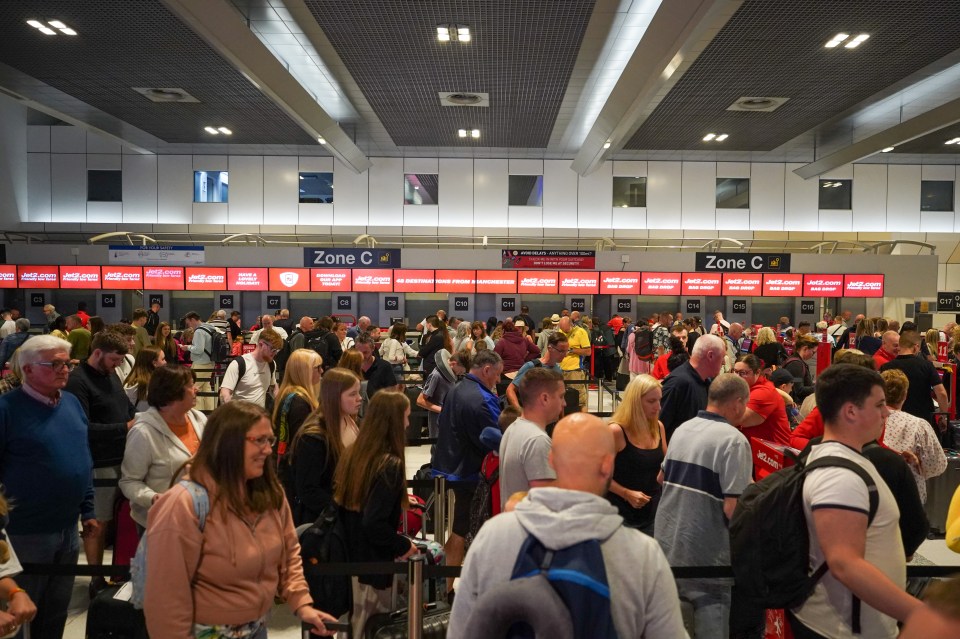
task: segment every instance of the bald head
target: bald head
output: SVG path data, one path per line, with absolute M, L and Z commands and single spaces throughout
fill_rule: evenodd
M 571 329 L 571 320 L 569 316 L 561 317 L 558 327 L 560 331 L 564 333 L 568 333 Z
M 599 417 L 585 413 L 574 413 L 560 420 L 557 424 L 553 434 L 550 461 L 557 475 L 556 487 L 602 495 L 606 494 L 612 476 L 616 447 L 610 430 Z
M 882 334 L 882 346 L 887 352 L 896 355 L 899 351 L 900 334 L 895 331 L 889 330 Z

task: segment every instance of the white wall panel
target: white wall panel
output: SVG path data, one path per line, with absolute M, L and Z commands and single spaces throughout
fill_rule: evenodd
M 955 213 L 952 211 L 921 211 L 920 218 L 921 231 L 926 233 L 937 232 L 953 232 L 954 226 L 954 219 Z
M 86 153 L 86 133 L 85 129 L 69 126 L 51 126 L 51 153 Z
M 404 227 L 410 226 L 437 227 L 439 222 L 439 209 L 438 205 L 404 205 L 402 213 L 402 222 Z M 401 230 L 395 226 L 396 232 Z M 396 224 L 396 218 L 393 223 Z
M 27 127 L 27 152 L 41 152 L 50 153 L 51 137 L 50 126 L 31 125 Z
M 52 153 L 51 157 L 52 207 L 51 222 L 86 222 L 86 199 L 87 193 L 86 156 L 82 154 L 72 154 Z
M 612 161 L 612 176 L 639 177 L 647 176 L 648 166 L 647 161 Z
M 358 174 L 338 160 L 334 161 L 335 182 L 334 225 L 359 226 L 364 227 L 368 225 L 368 206 L 369 170 Z M 398 201 L 400 198 L 401 188 L 398 184 Z
M 114 224 L 121 223 L 123 215 L 123 202 L 87 202 L 86 219 L 87 223 L 107 223 Z
M 299 156 L 299 171 L 304 172 L 334 172 L 334 158 L 330 157 L 308 156 Z
M 816 231 L 819 222 L 818 209 L 818 178 L 805 180 L 797 175 L 794 170 L 804 165 L 797 163 L 787 163 L 785 167 L 784 189 L 785 193 L 784 230 L 807 231 Z
M 545 160 L 544 164 L 543 187 L 543 217 L 547 226 L 558 228 L 576 228 L 578 224 L 578 184 L 580 176 L 570 168 L 570 161 L 560 160 Z
M 114 154 L 91 154 L 87 155 L 86 166 L 86 170 L 122 170 L 121 161 L 121 155 L 118 153 Z
M 749 230 L 784 230 L 784 193 L 785 165 L 781 163 L 756 163 L 751 166 L 750 203 L 750 219 Z
M 264 156 L 230 156 L 228 160 L 229 182 L 228 213 L 228 224 L 254 224 L 259 225 L 265 223 L 264 208 Z
M 198 203 L 192 203 L 193 215 L 193 224 L 200 224 L 223 225 L 229 223 L 229 203 Z
M 380 225 L 396 227 L 404 218 L 404 158 L 373 158 L 371 167 L 367 172 L 369 176 L 369 225 Z M 443 194 L 443 181 L 440 179 L 439 188 Z M 444 202 L 441 196 L 439 202 Z M 335 199 L 337 194 L 335 188 Z
M 28 215 L 27 222 L 51 222 L 51 157 L 49 153 L 27 153 L 27 160 L 27 205 Z
M 680 221 L 679 228 L 688 229 L 716 229 L 721 215 L 716 208 L 716 177 L 742 177 L 738 175 L 720 174 L 718 164 L 711 162 L 683 162 L 681 169 L 681 213 L 679 221 L 674 214 L 669 216 L 675 222 Z M 745 222 L 749 223 L 749 210 L 744 211 L 748 214 L 743 218 Z
M 731 209 L 716 209 L 716 217 L 715 228 L 722 231 L 724 230 L 737 231 L 749 228 L 751 213 L 751 209 Z M 707 230 L 705 226 L 700 229 Z M 694 228 L 685 226 L 684 228 Z
M 543 208 L 530 206 L 509 206 L 509 221 L 508 225 L 512 233 L 514 229 L 527 229 L 534 228 L 543 229 L 544 223 Z
M 917 165 L 889 165 L 888 170 L 889 187 L 887 193 L 887 230 L 898 232 L 918 232 L 920 228 L 920 185 L 921 167 Z
M 86 140 L 86 152 L 90 154 L 121 154 L 121 145 L 117 142 L 108 138 L 93 132 L 87 131 Z
M 648 165 L 647 186 L 647 219 L 649 228 L 674 228 L 679 225 L 679 214 L 681 210 L 681 184 L 682 164 L 677 162 L 649 161 Z
M 293 225 L 298 223 L 299 182 L 298 175 L 298 158 L 290 156 L 265 156 L 263 160 L 263 216 L 265 222 L 272 225 L 279 224 L 288 224 Z
M 921 165 L 921 180 L 955 181 L 956 176 L 956 169 L 955 165 Z
M 122 155 L 122 212 L 120 221 L 142 223 L 158 223 L 158 155 Z
M 852 179 L 854 174 L 854 165 L 849 163 L 833 169 L 828 172 L 821 175 L 816 179 L 831 180 L 837 180 Z
M 544 164 L 542 160 L 530 159 L 509 159 L 509 175 L 542 175 Z
M 647 207 L 612 207 L 612 228 L 619 230 L 638 230 L 647 228 Z
M 193 168 L 193 157 L 188 155 L 159 155 L 157 159 L 157 222 L 162 223 L 193 223 L 193 195 L 194 191 Z M 127 213 L 125 209 L 125 222 Z M 134 183 L 133 188 L 137 188 Z
M 751 178 L 751 163 L 747 162 L 716 162 L 716 178 Z
M 577 226 L 581 229 L 611 229 L 612 216 L 607 214 L 611 210 L 612 196 L 612 167 L 610 162 L 604 162 L 595 171 L 586 176 L 580 177 L 577 198 L 578 209 L 577 214 Z
M 439 167 L 439 214 L 442 227 L 464 227 L 468 228 L 473 226 L 474 197 L 474 163 L 472 159 L 449 158 L 443 161 Z
M 819 210 L 819 225 L 818 230 L 826 232 L 853 232 L 852 215 L 852 210 Z M 951 227 L 952 225 L 952 212 L 951 214 Z
M 887 166 L 876 164 L 856 164 L 853 170 L 852 199 L 852 227 L 860 231 L 882 231 L 887 229 Z
M 473 226 L 478 227 L 506 228 L 508 221 L 508 161 L 504 159 L 475 159 L 474 164 L 474 207 Z
M 403 158 L 403 174 L 439 174 L 439 158 Z
M 334 216 L 334 208 L 337 204 L 330 204 L 306 203 L 304 204 L 298 204 L 298 224 L 304 226 L 324 226 L 328 228 L 333 224 Z M 321 233 L 320 229 L 311 232 Z
M 229 171 L 229 157 L 225 155 L 192 155 L 193 171 Z

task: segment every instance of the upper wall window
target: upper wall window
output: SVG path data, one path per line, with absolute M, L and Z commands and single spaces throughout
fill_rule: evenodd
M 716 208 L 743 209 L 749 209 L 749 194 L 750 182 L 749 178 L 716 178 Z
M 921 211 L 954 211 L 954 181 L 927 181 L 925 180 L 921 182 Z
M 299 203 L 333 203 L 333 172 L 299 172 Z
M 122 202 L 122 172 L 119 170 L 88 170 L 88 196 L 87 200 L 90 202 Z
M 617 207 L 646 207 L 646 195 L 647 177 L 613 177 L 613 193 L 612 206 Z
M 852 180 L 819 180 L 819 209 L 827 209 L 848 210 L 852 209 Z
M 438 204 L 438 174 L 405 174 L 404 179 L 404 204 L 409 205 L 434 205 Z
M 509 192 L 508 201 L 510 206 L 534 206 L 538 207 L 542 206 L 543 196 L 543 175 L 509 175 Z
M 195 171 L 195 183 L 194 202 L 203 203 L 224 203 L 228 202 L 228 171 Z

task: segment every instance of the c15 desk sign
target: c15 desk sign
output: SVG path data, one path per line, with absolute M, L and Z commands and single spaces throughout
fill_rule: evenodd
M 304 267 L 345 267 L 354 269 L 371 268 L 401 268 L 401 249 L 349 248 L 309 248 L 304 248 Z

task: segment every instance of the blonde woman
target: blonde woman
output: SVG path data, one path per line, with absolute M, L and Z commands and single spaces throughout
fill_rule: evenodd
M 934 327 L 925 332 L 924 338 L 927 348 L 927 358 L 931 361 L 937 361 L 938 357 L 940 331 Z
M 640 374 L 632 379 L 628 384 L 622 401 L 611 419 L 609 426 L 616 442 L 617 452 L 608 498 L 618 509 L 626 526 L 638 529 L 648 535 L 653 536 L 654 521 L 660 494 L 660 485 L 657 478 L 667 449 L 664 427 L 658 418 L 662 394 L 660 381 L 648 374 Z
M 788 358 L 788 354 L 782 344 L 779 343 L 772 328 L 768 327 L 762 327 L 757 334 L 756 347 L 753 354 L 762 361 L 763 367 L 765 371 L 775 366 L 779 367 Z
M 281 461 L 284 457 L 287 448 L 293 440 L 297 432 L 306 419 L 318 406 L 323 361 L 320 355 L 310 348 L 295 349 L 290 355 L 286 364 L 284 374 L 271 417 L 277 439 L 277 451 Z

